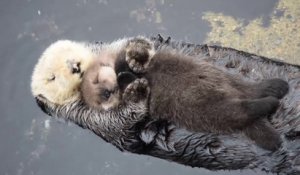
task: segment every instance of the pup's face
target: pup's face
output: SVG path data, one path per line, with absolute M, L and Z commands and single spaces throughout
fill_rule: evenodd
M 117 76 L 115 71 L 113 67 L 104 64 L 100 62 L 96 62 L 88 68 L 83 77 L 83 80 L 81 86 L 81 92 L 83 99 L 88 106 L 104 110 L 108 110 L 117 106 L 120 102 L 120 94 L 117 81 Z
M 64 104 L 75 100 L 79 98 L 80 94 L 79 89 L 83 74 L 93 60 L 94 56 L 92 52 L 82 44 L 66 40 L 58 41 L 48 47 L 42 55 L 35 67 L 32 77 L 32 82 L 31 84 L 32 92 L 35 97 L 39 95 L 43 96 L 53 103 L 58 104 Z

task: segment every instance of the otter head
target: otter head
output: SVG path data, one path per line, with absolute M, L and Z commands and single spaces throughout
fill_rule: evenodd
M 117 106 L 120 102 L 120 98 L 121 98 L 117 81 L 117 76 L 115 71 L 113 67 L 109 66 L 98 61 L 97 61 L 91 65 L 86 71 L 83 77 L 83 80 L 80 89 L 83 101 L 89 106 L 92 107 L 104 110 L 108 110 Z
M 94 58 L 92 51 L 82 43 L 79 43 L 67 40 L 61 40 L 54 43 L 47 48 L 39 59 L 35 67 L 33 72 L 31 86 L 32 92 L 35 97 L 42 96 L 54 104 L 62 105 L 73 101 L 78 99 L 80 95 L 79 89 L 83 74 L 86 69 L 87 69 Z

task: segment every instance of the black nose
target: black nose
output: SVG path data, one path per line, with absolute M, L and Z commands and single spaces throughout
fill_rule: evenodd
M 39 107 L 40 107 L 43 112 L 50 116 L 51 116 L 51 114 L 49 108 L 40 98 L 44 98 L 45 97 L 37 96 L 39 97 L 35 97 L 36 102 Z
M 69 69 L 70 69 L 72 74 L 80 74 L 81 73 L 81 69 L 80 66 L 81 68 L 80 62 L 77 62 L 71 59 L 72 60 L 67 60 L 67 64 Z

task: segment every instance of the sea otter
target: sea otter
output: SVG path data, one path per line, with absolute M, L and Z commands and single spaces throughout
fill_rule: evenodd
M 238 78 L 233 76 L 206 62 L 197 62 L 195 58 L 183 55 L 174 50 L 164 49 L 154 52 L 153 44 L 144 38 L 136 38 L 129 41 L 121 52 L 115 57 L 110 59 L 109 63 L 104 62 L 108 59 L 100 59 L 92 64 L 85 72 L 81 86 L 81 92 L 83 99 L 89 106 L 103 110 L 119 110 L 119 105 L 125 102 L 122 96 L 123 83 L 127 76 L 130 81 L 143 77 L 144 86 L 148 85 L 148 80 L 151 91 L 147 108 L 150 116 L 174 122 L 178 126 L 183 127 L 189 130 L 198 132 L 231 133 L 241 131 L 243 132 L 260 146 L 266 149 L 275 150 L 279 147 L 281 142 L 279 135 L 276 131 L 268 122 L 265 118 L 269 116 L 276 111 L 280 100 L 288 91 L 288 83 L 280 79 L 274 79 L 264 80 L 259 83 L 247 83 Z
M 174 126 L 174 123 L 163 121 L 155 121 L 151 120 L 147 121 L 143 124 L 134 122 L 139 128 L 133 127 L 127 132 L 121 129 L 128 120 L 127 109 L 121 116 L 118 112 L 115 119 L 112 112 L 107 115 L 97 110 L 92 110 L 82 103 L 81 97 L 76 98 L 75 101 L 58 104 L 53 97 L 51 101 L 47 99 L 52 93 L 37 91 L 50 85 L 44 81 L 40 81 L 35 74 L 37 74 L 44 79 L 50 79 L 49 73 L 54 73 L 57 75 L 67 73 L 74 76 L 79 75 L 71 70 L 78 70 L 62 61 L 60 66 L 65 66 L 69 68 L 69 72 L 61 72 L 57 69 L 53 68 L 57 72 L 50 72 L 42 67 L 46 64 L 37 64 L 33 75 L 32 83 L 40 87 L 33 90 L 34 97 L 38 104 L 45 112 L 51 116 L 66 120 L 91 131 L 106 141 L 123 151 L 151 156 L 192 167 L 200 167 L 215 171 L 217 170 L 258 169 L 269 173 L 290 174 L 295 174 L 299 173 L 299 128 L 299 83 L 300 67 L 296 65 L 292 65 L 284 62 L 229 48 L 217 46 L 212 46 L 187 43 L 164 38 L 158 36 L 150 39 L 155 44 L 155 48 L 159 50 L 166 47 L 178 50 L 183 54 L 195 57 L 201 62 L 207 61 L 222 68 L 225 72 L 229 72 L 240 77 L 245 81 L 250 82 L 259 82 L 265 79 L 278 77 L 288 81 L 290 87 L 289 94 L 282 99 L 280 107 L 272 117 L 272 124 L 281 135 L 283 139 L 284 143 L 281 148 L 273 153 L 267 150 L 259 149 L 255 143 L 245 137 L 242 133 L 226 134 L 226 135 L 202 132 L 190 132 L 182 128 Z M 88 45 L 85 49 L 98 55 L 98 50 L 102 50 L 102 44 L 88 43 L 79 43 L 83 46 Z M 53 52 L 51 57 L 46 58 L 49 63 L 58 61 L 60 52 Z M 51 86 L 55 85 L 68 91 L 68 86 L 58 82 L 61 78 L 55 78 Z M 116 48 L 116 43 L 106 43 L 112 45 Z M 47 90 L 56 91 L 55 87 Z M 71 52 L 76 56 L 77 52 Z M 81 73 L 86 69 L 80 69 Z M 125 37 L 125 42 L 129 39 Z

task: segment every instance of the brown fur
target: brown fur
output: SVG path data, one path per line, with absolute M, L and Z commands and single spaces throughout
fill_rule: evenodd
M 277 110 L 278 102 L 277 97 L 282 95 L 276 94 L 281 88 L 286 88 L 287 85 L 280 79 L 266 80 L 258 84 L 254 84 L 247 83 L 231 75 L 227 74 L 214 66 L 207 63 L 196 63 L 192 58 L 178 54 L 167 52 L 158 52 L 152 59 L 145 75 L 149 81 L 151 92 L 149 107 L 150 116 L 173 121 L 178 125 L 193 131 L 203 131 L 219 133 L 229 133 L 242 131 L 259 145 L 264 148 L 274 150 L 280 146 L 280 140 L 279 135 L 273 127 L 268 122 L 265 118 Z M 280 84 L 278 90 L 275 89 L 275 94 L 270 94 L 274 90 L 268 89 L 267 83 L 273 88 L 276 84 Z
M 229 75 L 207 63 L 203 63 L 195 64 L 194 59 L 182 55 L 165 52 L 160 52 L 155 55 L 151 61 L 150 66 L 145 76 L 150 82 L 151 91 L 150 108 L 150 114 L 161 118 L 170 119 L 181 125 L 183 125 L 192 130 L 197 131 L 209 131 L 220 132 L 229 131 L 243 128 L 261 116 L 251 116 L 243 105 L 246 101 L 245 99 L 253 99 L 258 98 L 254 90 L 256 85 L 246 84 L 240 80 Z M 273 103 L 277 103 L 276 98 Z
M 266 80 L 258 84 L 254 84 L 246 83 L 235 77 L 225 73 L 221 70 L 207 63 L 197 63 L 194 59 L 169 50 L 160 50 L 148 61 L 142 57 L 143 63 L 138 63 L 139 54 L 143 57 L 151 55 L 146 53 L 138 53 L 148 51 L 145 49 L 137 49 L 131 45 L 127 45 L 131 48 L 126 50 L 126 60 L 131 68 L 139 73 L 148 80 L 151 91 L 149 99 L 149 112 L 151 117 L 172 121 L 179 126 L 184 127 L 189 130 L 194 131 L 222 133 L 230 133 L 238 131 L 242 131 L 262 147 L 267 149 L 274 150 L 280 146 L 280 139 L 278 134 L 266 120 L 265 118 L 271 114 L 276 110 L 279 103 L 278 99 L 285 95 L 288 89 L 286 82 L 278 79 Z M 82 89 L 82 94 L 90 94 L 96 98 L 84 98 L 88 105 L 92 101 L 97 101 L 97 97 L 101 98 L 95 91 L 88 89 Z M 96 67 L 87 70 L 87 79 L 90 73 L 102 68 L 99 63 Z M 99 83 L 97 88 L 101 89 L 106 86 L 105 83 Z M 135 62 L 128 58 L 134 56 Z M 100 73 L 96 76 L 103 76 Z M 83 85 L 88 81 L 83 81 Z

